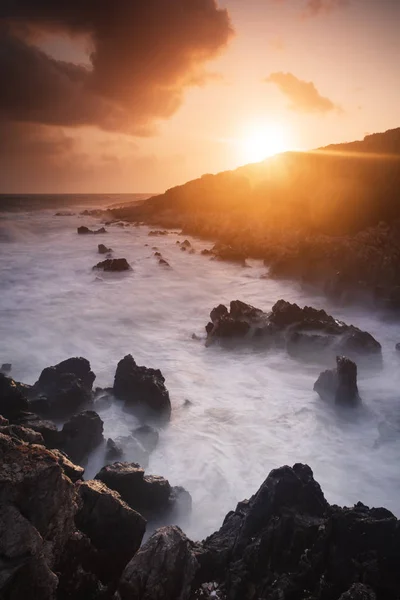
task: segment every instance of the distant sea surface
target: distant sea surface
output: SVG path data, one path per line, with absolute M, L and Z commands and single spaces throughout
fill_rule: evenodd
M 0 194 L 0 212 L 20 212 L 37 210 L 69 208 L 79 206 L 108 207 L 142 201 L 156 194 L 148 193 L 136 193 L 134 194 Z

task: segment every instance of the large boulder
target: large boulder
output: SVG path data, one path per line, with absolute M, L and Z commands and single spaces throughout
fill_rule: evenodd
M 347 357 L 341 356 L 337 356 L 337 369 L 327 370 L 321 373 L 314 385 L 314 389 L 322 399 L 334 399 L 337 404 L 353 405 L 358 403 L 360 399 L 358 391 L 357 380 L 357 365 Z
M 2 373 L 0 373 L 0 414 L 7 419 L 15 419 L 21 411 L 27 410 L 28 406 L 28 400 L 16 382 Z
M 72 462 L 64 452 L 58 449 L 53 448 L 51 451 L 53 455 L 56 459 L 58 463 L 61 467 L 65 475 L 74 483 L 82 479 L 85 470 L 80 466 Z
M 125 401 L 126 405 L 139 409 L 140 411 L 149 412 L 151 416 L 163 417 L 169 419 L 171 412 L 171 404 L 168 391 L 165 386 L 165 379 L 160 370 L 149 368 L 142 366 L 138 366 L 131 355 L 126 355 L 118 364 L 115 375 L 113 389 L 116 396 Z
M 102 270 L 106 272 L 120 272 L 127 271 L 132 269 L 128 262 L 125 258 L 109 258 L 96 264 L 92 269 L 98 270 Z
M 158 529 L 132 559 L 125 568 L 118 586 L 118 592 L 115 598 L 119 600 L 189 600 L 192 585 L 199 567 L 196 545 L 188 539 L 178 526 L 169 526 Z
M 109 248 L 103 244 L 99 244 L 98 247 L 98 253 L 103 254 L 111 253 L 113 251 L 111 250 L 113 249 Z
M 65 423 L 61 432 L 61 444 L 62 448 L 73 461 L 80 463 L 87 457 L 90 452 L 103 442 L 103 422 L 99 416 L 95 411 L 84 411 L 73 416 Z
M 74 529 L 75 491 L 72 482 L 64 474 L 55 457 L 42 446 L 26 444 L 0 433 L 0 594 L 4 599 L 21 600 L 28 598 L 39 598 L 43 600 L 54 600 L 58 579 L 53 569 L 63 552 L 66 543 Z
M 89 361 L 81 357 L 67 359 L 54 366 L 45 368 L 42 372 L 38 380 L 33 387 L 32 393 L 33 397 L 30 403 L 31 408 L 40 415 L 44 416 L 59 417 L 59 418 L 71 415 L 84 405 L 92 403 L 92 386 L 95 378 L 95 374 L 91 370 Z
M 369 334 L 352 325 L 348 325 L 327 314 L 324 310 L 319 310 L 309 307 L 300 308 L 297 304 L 292 304 L 280 299 L 273 307 L 270 314 L 238 300 L 231 302 L 229 311 L 224 305 L 220 305 L 213 309 L 210 314 L 211 322 L 206 325 L 207 339 L 207 345 L 217 339 L 233 342 L 243 339 L 286 347 L 289 353 L 298 356 L 309 354 L 317 356 L 321 353 L 340 354 L 355 356 L 362 354 L 381 355 L 381 345 Z
M 44 441 L 41 434 L 33 430 L 19 425 L 11 424 L 12 425 L 0 426 L 0 433 L 7 435 L 14 439 L 18 441 L 22 441 L 31 444 L 36 444 L 43 445 Z
M 149 519 L 154 519 L 161 516 L 168 518 L 178 509 L 184 507 L 188 512 L 191 507 L 191 497 L 187 491 L 179 487 L 172 487 L 166 479 L 160 476 L 146 475 L 144 470 L 136 463 L 125 463 L 117 462 L 110 465 L 105 465 L 95 477 L 96 480 L 100 480 L 110 488 L 117 491 L 125 502 L 135 510 Z
M 146 520 L 126 504 L 117 492 L 110 489 L 100 481 L 88 481 L 78 484 L 79 504 L 79 510 L 76 515 L 75 520 L 78 528 L 88 536 L 98 552 L 98 558 L 102 563 L 102 582 L 107 582 L 118 577 L 126 565 L 140 547 L 146 526 Z

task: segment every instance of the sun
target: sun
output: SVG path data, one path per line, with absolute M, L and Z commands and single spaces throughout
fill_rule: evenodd
M 260 162 L 266 158 L 285 151 L 289 150 L 289 142 L 287 130 L 283 125 L 276 123 L 250 127 L 244 132 L 243 136 L 238 142 L 240 152 L 242 159 L 246 162 Z

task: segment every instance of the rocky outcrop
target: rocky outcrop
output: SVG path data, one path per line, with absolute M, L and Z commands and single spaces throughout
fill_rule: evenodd
M 24 412 L 18 414 L 17 418 L 13 420 L 16 423 L 39 433 L 43 438 L 44 444 L 49 448 L 57 448 L 60 444 L 61 437 L 56 425 L 53 421 L 43 419 L 34 413 L 24 411 Z
M 125 258 L 120 258 L 114 259 L 110 258 L 96 264 L 93 268 L 95 270 L 102 270 L 106 272 L 120 272 L 132 270 L 132 268 L 129 264 Z
M 168 231 L 164 230 L 151 230 L 148 234 L 148 236 L 154 237 L 155 236 L 163 236 L 168 235 Z
M 112 462 L 122 457 L 124 453 L 124 452 L 121 446 L 116 443 L 113 439 L 109 438 L 107 439 L 106 448 L 106 453 L 105 457 L 107 462 Z
M 160 266 L 170 267 L 170 265 L 164 258 L 160 258 L 158 262 Z
M 99 244 L 98 247 L 98 253 L 103 254 L 111 253 L 112 251 L 112 249 L 110 248 L 106 248 L 108 247 L 103 244 Z
M 196 545 L 188 539 L 178 526 L 161 527 L 137 553 L 126 567 L 119 583 L 116 600 L 186 600 L 190 598 L 192 584 L 199 567 L 196 555 Z
M 247 257 L 242 251 L 229 245 L 221 243 L 216 243 L 213 247 L 209 253 L 217 259 L 224 261 L 239 263 L 239 264 L 244 265 Z
M 168 517 L 178 508 L 189 512 L 191 508 L 191 495 L 181 487 L 173 488 L 163 476 L 146 475 L 138 463 L 125 463 L 117 462 L 111 465 L 105 465 L 94 478 L 103 482 L 110 488 L 118 492 L 124 501 L 135 510 L 150 520 L 161 516 Z
M 142 516 L 133 510 L 123 501 L 118 493 L 110 489 L 100 481 L 89 481 L 78 484 L 79 508 L 75 520 L 79 530 L 87 535 L 98 552 L 97 560 L 101 563 L 102 581 L 106 582 L 116 579 L 139 548 L 146 528 L 146 521 Z
M 65 475 L 74 483 L 82 479 L 84 472 L 84 468 L 72 462 L 64 452 L 60 450 L 53 448 L 51 451 L 53 456 L 55 457 L 58 463 L 61 467 Z
M 28 406 L 28 400 L 15 381 L 2 373 L 0 373 L 0 414 L 8 419 L 15 419 L 21 411 L 27 410 Z
M 321 373 L 314 385 L 314 389 L 322 399 L 335 400 L 336 404 L 356 405 L 360 400 L 357 383 L 357 365 L 349 359 L 343 356 L 337 356 L 337 369 L 327 370 Z
M 103 442 L 103 422 L 99 416 L 95 411 L 84 411 L 72 417 L 65 423 L 61 432 L 61 447 L 74 462 L 81 463 L 88 455 L 94 449 Z
M 36 444 L 43 445 L 44 441 L 42 435 L 37 432 L 22 426 L 13 424 L 6 425 L 0 426 L 0 433 L 10 436 L 13 440 L 22 441 L 31 444 Z
M 149 368 L 142 366 L 138 366 L 131 355 L 126 355 L 118 364 L 115 375 L 113 389 L 115 396 L 125 401 L 126 405 L 142 412 L 147 413 L 154 417 L 170 418 L 171 410 L 171 404 L 168 391 L 165 386 L 165 379 L 160 370 Z
M 210 314 L 211 322 L 205 327 L 208 335 L 208 344 L 217 339 L 234 341 L 240 338 L 274 345 L 284 346 L 291 355 L 300 356 L 325 353 L 345 354 L 351 356 L 356 356 L 362 354 L 381 355 L 381 344 L 370 334 L 352 325 L 348 325 L 327 314 L 324 310 L 319 310 L 309 307 L 300 308 L 297 304 L 292 304 L 280 299 L 273 307 L 271 312 L 267 313 L 246 303 L 237 300 L 231 302 L 229 311 L 224 305 L 220 305 L 212 310 Z
M 91 230 L 87 227 L 85 226 L 81 226 L 77 228 L 78 235 L 79 234 L 102 234 L 107 233 L 106 229 L 103 227 L 102 227 L 97 230 Z
M 33 398 L 30 402 L 30 406 L 33 411 L 43 416 L 58 417 L 63 417 L 71 415 L 84 405 L 92 403 L 92 387 L 95 377 L 94 373 L 91 371 L 89 361 L 81 357 L 79 358 L 70 358 L 54 366 L 45 368 L 30 392 Z

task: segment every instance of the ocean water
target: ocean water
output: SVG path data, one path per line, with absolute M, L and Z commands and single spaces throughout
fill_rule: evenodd
M 75 215 L 56 217 L 54 208 L 24 210 L 23 201 L 18 211 L 8 212 L 4 205 L 0 217 L 0 362 L 12 362 L 12 377 L 30 384 L 36 381 L 42 369 L 73 355 L 88 358 L 97 377 L 95 385 L 111 386 L 117 362 L 129 352 L 139 364 L 162 369 L 173 406 L 171 422 L 160 431 L 159 445 L 151 455 L 145 472 L 166 476 L 173 485 L 183 485 L 193 496 L 192 516 L 177 521 L 191 538 L 202 539 L 220 526 L 226 513 L 235 507 L 236 503 L 254 493 L 272 468 L 297 462 L 308 462 L 331 503 L 350 505 L 359 500 L 371 506 L 386 506 L 400 517 L 400 354 L 395 352 L 395 344 L 400 341 L 400 324 L 367 309 L 334 306 L 326 299 L 301 289 L 295 282 L 270 280 L 261 261 L 248 261 L 248 268 L 210 260 L 198 252 L 211 244 L 190 237 L 197 254 L 182 252 L 175 241 L 185 239 L 175 232 L 163 237 L 148 237 L 149 228 L 111 225 L 105 236 L 77 236 L 77 226 L 99 227 L 101 220 L 80 215 L 77 205 L 71 208 Z M 268 311 L 279 298 L 324 309 L 336 317 L 370 331 L 383 345 L 383 367 L 374 369 L 369 363 L 359 363 L 359 388 L 363 403 L 357 410 L 343 410 L 322 401 L 312 389 L 321 369 L 334 366 L 328 362 L 315 363 L 291 358 L 284 351 L 241 348 L 236 350 L 204 345 L 204 327 L 213 306 L 238 298 Z M 99 411 L 104 423 L 106 437 L 128 436 L 137 423 L 117 402 Z M 93 265 L 103 258 L 96 252 L 98 242 L 114 248 L 114 257 L 126 257 L 134 269 L 127 274 L 105 274 L 92 271 Z M 89 459 L 85 477 L 93 477 L 104 462 L 104 448 L 99 448 Z M 171 269 L 160 267 L 151 247 L 156 246 L 171 265 Z M 194 332 L 201 339 L 191 339 Z

